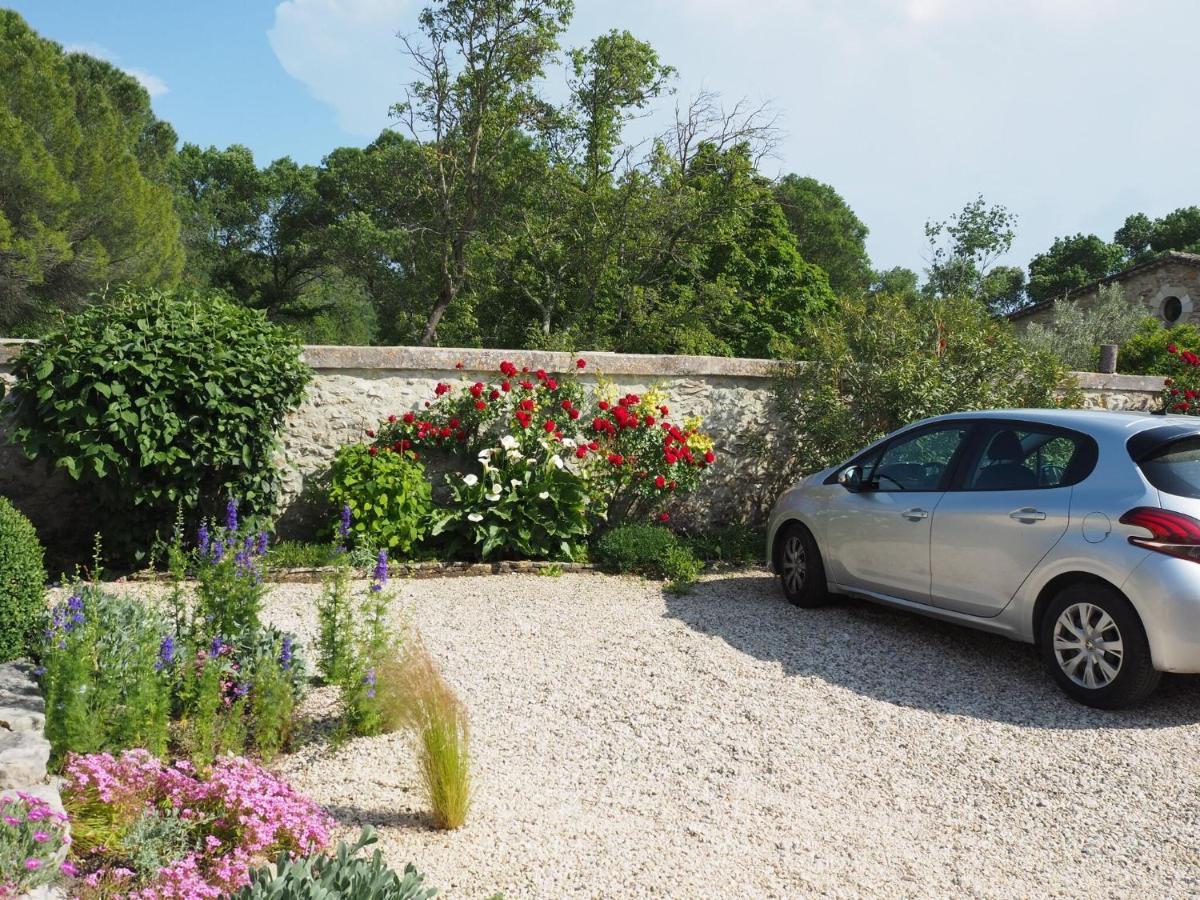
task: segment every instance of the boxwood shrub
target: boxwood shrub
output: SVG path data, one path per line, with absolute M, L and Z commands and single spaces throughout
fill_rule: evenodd
M 28 640 L 38 624 L 43 610 L 44 571 L 43 566 L 43 550 L 33 524 L 5 498 L 0 497 L 0 662 L 24 655 L 28 647 Z
M 15 361 L 15 435 L 29 457 L 47 460 L 95 495 L 109 549 L 143 548 L 150 537 L 172 522 L 179 507 L 191 521 L 223 509 L 228 496 L 236 496 L 250 517 L 271 511 L 281 482 L 273 460 L 279 431 L 289 410 L 299 403 L 312 372 L 300 361 L 300 345 L 290 333 L 268 322 L 261 312 L 245 308 L 217 293 L 150 291 L 125 291 L 66 320 L 59 330 L 26 347 Z

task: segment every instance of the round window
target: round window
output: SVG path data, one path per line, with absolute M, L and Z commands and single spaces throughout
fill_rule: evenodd
M 1183 305 L 1179 297 L 1174 296 L 1170 296 L 1164 299 L 1161 309 L 1161 313 L 1163 318 L 1167 323 L 1174 324 L 1180 319 L 1183 313 Z

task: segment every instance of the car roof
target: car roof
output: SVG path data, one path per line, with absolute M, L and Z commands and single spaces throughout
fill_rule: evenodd
M 1153 428 L 1170 425 L 1190 427 L 1200 433 L 1200 418 L 1189 416 L 1103 410 L 1059 409 L 1005 409 L 955 413 L 926 419 L 925 422 L 948 421 L 957 419 L 998 420 L 1013 420 L 1048 424 L 1082 431 L 1092 435 L 1126 439 L 1134 434 Z

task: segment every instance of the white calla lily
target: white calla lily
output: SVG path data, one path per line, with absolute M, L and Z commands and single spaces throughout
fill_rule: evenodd
M 558 469 L 563 469 L 565 464 L 561 456 L 555 454 L 550 457 L 550 461 L 553 466 Z
M 539 499 L 545 500 L 549 498 L 549 492 L 543 491 L 538 494 Z
M 463 476 L 463 482 L 468 486 L 475 486 L 478 482 L 478 478 L 474 473 Z
M 483 520 L 483 515 L 478 513 L 470 513 L 467 518 L 473 522 L 479 522 Z
M 506 450 L 512 450 L 518 447 L 518 442 L 516 438 L 511 435 L 505 435 L 500 439 L 501 447 Z

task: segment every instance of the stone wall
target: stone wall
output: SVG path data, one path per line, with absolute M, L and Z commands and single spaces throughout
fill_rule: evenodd
M 284 494 L 279 527 L 282 536 L 305 536 L 328 515 L 322 500 L 325 476 L 336 448 L 357 439 L 387 415 L 419 408 L 439 381 L 491 379 L 503 359 L 553 372 L 574 371 L 574 358 L 562 353 L 401 347 L 307 347 L 304 360 L 317 372 L 304 403 L 289 417 L 282 443 Z M 765 514 L 786 477 L 777 461 L 789 442 L 789 435 L 771 432 L 770 385 L 779 364 L 768 360 L 585 353 L 588 364 L 583 380 L 594 387 L 599 376 L 614 381 L 624 390 L 640 392 L 653 385 L 665 390 L 674 418 L 700 414 L 715 440 L 720 459 L 695 497 L 679 512 L 683 521 L 757 521 Z M 102 513 L 82 502 L 61 475 L 47 478 L 42 466 L 29 463 L 14 447 L 0 447 L 0 494 L 8 496 L 32 518 L 46 542 L 91 536 Z M 1162 382 L 1154 377 L 1078 374 L 1088 407 L 1139 410 L 1152 409 Z M 20 344 L 0 341 L 0 379 L 11 379 L 10 361 Z

